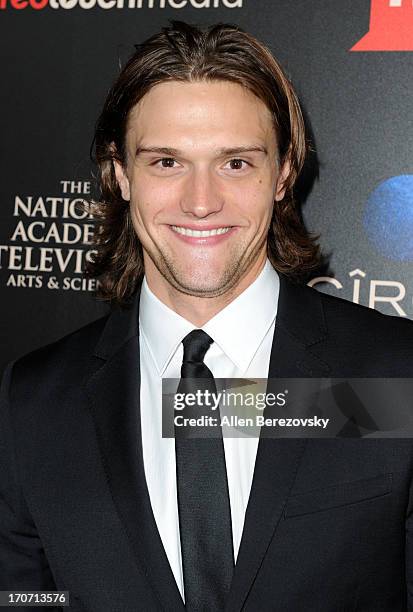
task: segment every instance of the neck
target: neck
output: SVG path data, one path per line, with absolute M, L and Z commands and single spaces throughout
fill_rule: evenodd
M 256 279 L 265 265 L 266 257 L 255 262 L 255 263 L 239 281 L 232 287 L 220 295 L 211 297 L 197 296 L 191 295 L 180 291 L 166 281 L 160 283 L 156 281 L 151 274 L 146 273 L 146 279 L 149 287 L 156 297 L 175 312 L 185 319 L 198 327 L 202 327 L 206 323 L 247 289 Z

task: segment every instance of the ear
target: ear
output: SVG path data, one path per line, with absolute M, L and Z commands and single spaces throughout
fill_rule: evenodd
M 114 168 L 116 179 L 118 184 L 121 191 L 122 197 L 125 201 L 130 201 L 130 184 L 124 168 L 120 161 L 113 159 L 112 161 Z
M 280 201 L 284 198 L 286 189 L 286 185 L 285 184 L 291 170 L 291 165 L 289 159 L 287 158 L 282 165 L 277 179 L 275 195 L 275 201 Z

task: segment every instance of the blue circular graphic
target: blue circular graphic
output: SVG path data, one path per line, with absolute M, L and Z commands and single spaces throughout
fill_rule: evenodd
M 401 175 L 385 180 L 372 193 L 367 201 L 363 222 L 368 239 L 381 254 L 390 259 L 398 261 L 413 261 L 413 175 Z

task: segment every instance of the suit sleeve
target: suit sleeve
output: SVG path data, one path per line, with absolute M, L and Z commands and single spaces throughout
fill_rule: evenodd
M 406 515 L 406 573 L 407 603 L 407 609 L 409 612 L 413 612 L 413 473 L 412 475 L 410 486 L 409 502 Z
M 9 399 L 9 392 L 12 375 L 12 365 L 6 369 L 2 382 L 0 396 L 0 590 L 57 590 L 35 525 L 31 517 L 22 493 L 19 482 L 17 459 L 19 449 L 15 448 L 13 438 L 12 409 Z

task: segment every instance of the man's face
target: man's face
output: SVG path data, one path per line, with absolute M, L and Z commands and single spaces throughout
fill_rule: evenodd
M 283 198 L 284 194 L 282 183 L 288 168 L 279 169 L 276 137 L 270 112 L 262 101 L 238 84 L 224 81 L 185 83 L 174 81 L 155 85 L 132 110 L 129 117 L 126 139 L 126 168 L 115 162 L 115 169 L 123 198 L 130 201 L 132 223 L 143 247 L 145 272 L 149 285 L 158 296 L 170 291 L 172 287 L 182 293 L 203 297 L 212 297 L 222 295 L 241 285 L 245 287 L 253 281 L 261 269 L 266 257 L 266 243 L 274 202 Z

